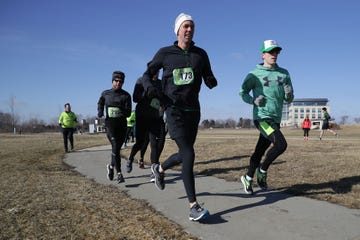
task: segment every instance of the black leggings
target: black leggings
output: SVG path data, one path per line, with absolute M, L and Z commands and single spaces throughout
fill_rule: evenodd
M 65 151 L 68 151 L 68 140 L 69 140 L 71 148 L 72 150 L 74 147 L 74 142 L 73 137 L 74 129 L 72 128 L 63 128 L 62 130 L 64 146 Z
M 164 146 L 165 138 L 165 125 L 164 121 L 160 118 L 154 119 L 141 116 L 136 117 L 136 142 L 133 146 L 130 153 L 129 160 L 133 161 L 135 156 L 137 152 L 141 150 L 141 153 L 145 152 L 146 148 L 145 147 L 150 140 L 151 153 L 150 158 L 152 163 L 159 163 L 159 159 Z
M 196 131 L 192 136 L 182 136 L 174 139 L 179 149 L 178 153 L 172 155 L 163 163 L 161 165 L 164 170 L 171 168 L 176 165 L 182 163 L 182 177 L 185 189 L 189 202 L 196 202 L 195 186 L 195 182 L 193 170 L 194 162 L 195 158 L 194 145 L 197 133 Z
M 120 126 L 107 126 L 107 137 L 110 142 L 112 147 L 111 164 L 113 167 L 114 165 L 117 172 L 118 173 L 122 172 L 121 171 L 121 162 L 120 151 L 123 144 L 125 140 L 126 134 L 126 125 L 122 127 Z
M 304 137 L 308 137 L 309 135 L 309 133 L 310 129 L 308 128 L 303 128 L 304 133 Z
M 262 157 L 271 144 L 273 145 L 267 152 L 264 161 L 261 166 L 261 170 L 267 171 L 272 162 L 287 149 L 287 144 L 286 140 L 280 130 L 281 129 L 277 129 L 272 133 L 266 137 L 262 134 L 260 134 L 255 150 L 250 159 L 250 165 L 247 174 L 249 177 L 253 177 L 257 167 L 259 167 Z

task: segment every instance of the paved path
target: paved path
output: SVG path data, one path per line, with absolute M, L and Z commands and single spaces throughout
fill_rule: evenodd
M 106 178 L 106 165 L 110 158 L 110 146 L 103 146 L 70 153 L 66 155 L 65 162 L 74 167 L 79 172 L 89 178 L 93 179 L 99 183 L 116 185 L 121 189 L 128 192 L 131 197 L 148 201 L 155 209 L 170 219 L 178 223 L 186 230 L 194 235 L 206 240 L 258 239 L 277 240 L 360 240 L 360 210 L 347 208 L 321 201 L 300 197 L 296 197 L 279 192 L 271 191 L 265 192 L 255 188 L 256 195 L 250 196 L 243 193 L 242 184 L 238 182 L 228 182 L 214 177 L 202 176 L 196 176 L 196 186 L 199 202 L 203 202 L 212 215 L 203 223 L 192 222 L 188 220 L 188 205 L 182 181 L 179 172 L 173 171 L 166 171 L 166 188 L 161 192 L 148 180 L 151 172 L 149 165 L 144 169 L 138 169 L 137 164 L 133 164 L 133 170 L 129 175 L 125 171 L 125 161 L 122 161 L 122 167 L 126 182 L 118 185 L 115 181 L 111 182 Z

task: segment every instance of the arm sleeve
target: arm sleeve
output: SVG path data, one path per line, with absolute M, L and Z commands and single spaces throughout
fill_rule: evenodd
M 294 97 L 294 90 L 292 84 L 292 82 L 289 74 L 286 80 L 286 84 L 290 86 L 292 90 L 293 91 L 289 94 L 287 94 L 284 96 L 284 100 L 288 103 L 291 103 L 293 101 Z
M 254 88 L 254 81 L 253 74 L 248 74 L 245 79 L 241 87 L 239 94 L 243 101 L 249 104 L 253 104 L 254 100 L 254 98 L 250 95 L 250 91 Z
M 151 62 L 148 63 L 148 65 L 147 69 L 143 75 L 143 79 L 142 79 L 144 91 L 145 91 L 145 95 L 149 90 L 149 88 L 154 88 L 154 87 L 151 82 L 154 75 L 162 68 L 163 68 L 162 62 L 163 58 L 163 54 L 161 52 L 161 48 L 155 55 L 151 61 Z
M 124 114 L 127 119 L 131 114 L 132 108 L 131 96 L 132 95 L 128 94 L 126 99 L 125 102 L 125 107 L 124 111 L 125 110 Z
M 99 99 L 98 104 L 98 116 L 100 119 L 103 115 L 104 111 L 105 99 L 103 95 L 103 93 Z
M 145 93 L 144 88 L 142 82 L 143 82 L 141 78 L 139 78 L 136 83 L 134 87 L 133 96 L 133 100 L 135 103 L 139 103 L 144 97 Z
M 211 68 L 211 66 L 209 58 L 206 52 L 204 51 L 205 66 L 203 76 L 204 81 L 206 85 L 209 89 L 211 89 L 217 86 L 218 83 L 217 82 L 216 78 L 215 78 Z

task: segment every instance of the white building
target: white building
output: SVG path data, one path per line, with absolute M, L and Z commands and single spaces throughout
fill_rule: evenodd
M 329 100 L 326 98 L 301 98 L 297 99 L 294 99 L 292 103 L 288 104 L 284 104 L 283 109 L 281 126 L 290 126 L 301 127 L 303 121 L 306 115 L 308 115 L 312 123 L 312 129 L 319 128 L 322 124 L 322 107 L 326 107 L 328 112 L 330 113 L 330 108 L 327 104 Z

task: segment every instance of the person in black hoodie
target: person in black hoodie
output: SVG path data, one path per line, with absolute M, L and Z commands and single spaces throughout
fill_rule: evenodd
M 134 160 L 134 157 L 139 150 L 146 147 L 149 139 L 151 150 L 150 159 L 152 164 L 159 164 L 159 158 L 164 146 L 165 138 L 165 124 L 163 118 L 163 107 L 161 103 L 161 97 L 150 97 L 145 94 L 143 83 L 143 79 L 142 77 L 137 80 L 134 88 L 133 97 L 133 101 L 137 104 L 135 110 L 136 120 L 135 118 L 136 126 L 136 142 L 133 146 L 127 162 L 126 169 L 129 174 L 132 170 L 132 164 Z M 161 93 L 161 82 L 158 78 L 158 71 L 152 78 L 151 85 Z M 141 158 L 139 162 L 139 168 L 144 168 L 143 158 Z
M 117 173 L 117 180 L 119 184 L 125 181 L 121 171 L 121 161 L 120 153 L 121 147 L 125 140 L 127 129 L 127 122 L 126 118 L 130 116 L 132 108 L 131 95 L 126 91 L 122 89 L 124 82 L 125 78 L 125 74 L 120 71 L 114 71 L 112 75 L 112 89 L 107 90 L 103 91 L 99 99 L 98 104 L 98 118 L 104 117 L 104 108 L 106 113 L 105 121 L 105 125 L 107 133 L 107 137 L 111 144 L 112 148 L 111 163 L 107 165 L 107 177 L 111 182 L 114 178 L 114 166 Z
M 189 220 L 196 221 L 201 220 L 209 215 L 209 211 L 198 204 L 195 191 L 195 180 L 193 170 L 195 157 L 194 148 L 194 144 L 196 139 L 200 117 L 200 111 L 199 94 L 203 79 L 208 89 L 217 86 L 217 81 L 213 74 L 208 56 L 205 50 L 194 45 L 193 38 L 195 27 L 193 19 L 190 15 L 182 13 L 175 19 L 175 24 L 174 31 L 177 36 L 177 40 L 173 45 L 161 48 L 155 55 L 149 64 L 147 69 L 143 76 L 143 85 L 146 92 L 149 97 L 157 97 L 163 95 L 163 99 L 166 110 L 167 123 L 170 136 L 176 143 L 178 147 L 178 152 L 172 155 L 161 164 L 153 164 L 151 167 L 155 177 L 155 186 L 162 191 L 165 187 L 164 174 L 165 170 L 182 163 L 182 176 L 190 208 Z M 161 69 L 163 70 L 162 79 L 162 93 L 151 84 L 151 78 Z

